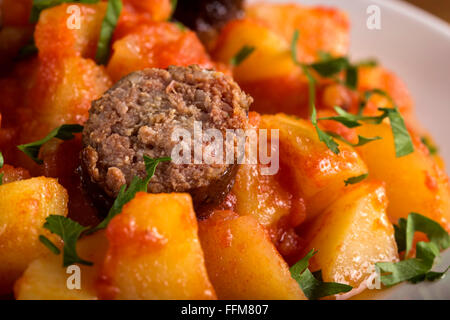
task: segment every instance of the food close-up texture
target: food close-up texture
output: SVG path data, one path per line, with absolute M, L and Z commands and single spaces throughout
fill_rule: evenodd
M 416 115 L 413 98 L 403 80 L 379 60 L 354 60 L 349 57 L 351 23 L 345 11 L 332 7 L 235 0 L 208 1 L 158 0 L 64 1 L 2 0 L 0 4 L 0 295 L 3 299 L 212 299 L 289 300 L 358 298 L 378 277 L 383 290 L 404 282 L 438 281 L 446 274 L 435 266 L 440 252 L 450 247 L 450 188 L 444 162 L 433 139 Z M 200 141 L 189 154 L 176 154 L 192 162 L 177 162 L 171 153 L 178 143 L 191 147 L 197 140 L 172 140 L 176 128 L 195 136 L 197 126 L 231 138 L 233 152 L 240 131 L 254 131 L 259 155 L 256 162 L 243 163 L 236 152 L 225 164 L 212 161 L 219 157 L 216 146 L 229 151 L 225 140 Z M 67 285 L 67 269 L 75 265 L 81 273 L 81 290 L 71 290 Z M 268 163 L 261 160 L 261 141 L 267 143 L 277 170 L 267 175 Z M 197 162 L 197 149 L 214 154 L 209 161 Z M 244 155 L 251 154 L 250 137 L 244 137 Z

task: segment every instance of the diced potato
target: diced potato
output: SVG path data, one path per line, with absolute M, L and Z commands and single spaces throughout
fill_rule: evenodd
M 109 247 L 104 265 L 101 274 L 103 284 L 100 288 L 100 298 L 131 299 L 215 299 L 214 290 L 208 278 L 202 251 L 197 234 L 197 223 L 196 216 L 193 210 L 192 201 L 188 194 L 156 194 L 138 193 L 132 201 L 125 205 L 122 212 L 111 221 L 107 229 L 107 235 L 109 242 Z
M 74 272 L 62 267 L 62 256 L 49 253 L 33 261 L 28 267 L 22 276 L 16 283 L 14 287 L 15 298 L 19 300 L 90 300 L 97 299 L 97 285 L 99 270 L 104 260 L 108 245 L 105 232 L 99 232 L 91 236 L 84 238 L 77 243 L 77 253 L 83 258 L 94 263 L 93 266 L 78 265 L 80 269 L 79 272 L 81 289 L 73 288 L 69 290 L 68 282 L 72 284 L 71 275 L 75 275 Z
M 296 281 L 290 275 L 289 267 L 276 250 L 262 226 L 251 216 L 240 217 L 228 211 L 217 211 L 209 218 L 199 223 L 199 234 L 205 257 L 206 264 L 209 276 L 220 299 L 305 299 L 304 295 Z
M 416 130 L 422 130 L 422 126 L 418 123 L 417 118 L 414 112 L 414 102 L 404 82 L 395 73 L 380 66 L 375 67 L 367 67 L 359 68 L 358 80 L 358 91 L 362 93 L 369 90 L 376 89 L 380 89 L 386 92 L 395 102 L 403 116 L 408 126 L 412 127 Z M 379 114 L 378 108 L 383 107 L 391 108 L 393 106 L 388 99 L 380 95 L 375 95 L 371 97 L 364 110 L 364 113 L 370 115 Z M 359 107 L 356 102 L 350 109 L 351 113 L 356 113 Z
M 35 37 L 36 45 L 39 51 L 39 57 L 61 58 L 67 56 L 80 56 L 86 58 L 95 58 L 101 26 L 106 10 L 106 2 L 91 5 L 67 3 L 47 9 L 41 12 L 39 20 L 36 26 Z M 70 6 L 79 8 L 80 12 L 79 19 L 79 28 L 76 24 L 76 12 L 68 11 Z
M 385 261 L 398 261 L 398 256 L 393 227 L 386 215 L 387 200 L 385 190 L 381 183 L 373 182 L 363 182 L 347 188 L 347 192 L 329 207 L 311 225 L 306 227 L 306 231 L 303 235 L 308 244 L 305 250 L 305 254 L 312 249 L 319 251 L 311 258 L 310 269 L 314 271 L 321 269 L 324 281 L 330 281 L 348 284 L 356 288 L 371 274 L 375 271 L 373 263 Z
M 123 12 L 127 12 L 134 14 L 140 14 L 149 16 L 154 21 L 165 21 L 169 19 L 171 14 L 173 10 L 171 0 L 144 0 L 146 1 L 138 0 L 123 0 L 123 6 L 124 4 Z
M 88 111 L 91 105 L 91 101 L 98 98 L 111 86 L 111 82 L 103 67 L 97 66 L 93 60 L 76 57 L 67 57 L 57 61 L 45 59 L 40 60 L 30 80 L 30 85 L 26 93 L 24 104 L 28 109 L 24 116 L 20 142 L 25 143 L 39 139 L 45 136 L 53 129 L 64 123 L 84 123 L 88 117 Z
M 160 22 L 141 25 L 124 37 L 114 42 L 113 47 L 113 53 L 106 70 L 115 82 L 131 72 L 147 68 L 166 68 L 171 65 L 178 65 L 185 66 L 193 64 L 197 64 L 206 68 L 212 68 L 213 64 L 200 41 L 194 32 L 187 30 L 181 30 L 175 23 Z
M 340 151 L 338 155 L 334 154 L 324 143 L 320 141 L 313 126 L 307 121 L 280 114 L 276 115 L 262 115 L 261 120 L 261 128 L 279 129 L 280 162 L 286 169 L 292 185 L 297 196 L 305 200 L 308 220 L 320 213 L 342 194 L 345 190 L 344 183 L 346 179 L 367 173 L 367 167 L 355 151 L 350 147 L 343 144 L 339 145 Z
M 258 222 L 266 227 L 276 225 L 280 218 L 289 214 L 291 210 L 292 197 L 290 193 L 283 188 L 279 180 L 280 178 L 278 173 L 274 175 L 262 175 L 260 170 L 264 167 L 261 163 L 256 164 L 242 164 L 237 172 L 234 185 L 231 192 L 236 198 L 235 206 L 234 210 L 241 216 L 250 215 L 254 217 Z M 258 130 L 260 123 L 260 115 L 254 112 L 250 112 L 248 116 L 250 125 L 253 130 Z M 246 157 L 250 157 L 250 150 L 247 146 L 246 151 Z M 270 140 L 267 147 L 270 148 Z
M 237 82 L 242 83 L 246 83 L 250 81 L 270 78 L 288 75 L 296 68 L 292 60 L 290 53 L 289 41 L 287 41 L 269 29 L 263 24 L 255 20 L 245 19 L 233 21 L 227 24 L 222 31 L 217 42 L 213 55 L 215 59 L 224 63 L 229 63 L 230 59 L 234 57 L 244 45 L 255 47 L 255 51 L 239 65 L 234 68 L 233 75 Z
M 413 133 L 413 138 L 415 149 L 413 153 L 403 157 L 397 158 L 395 154 L 394 142 L 390 126 L 386 122 L 379 125 L 366 124 L 357 129 L 358 134 L 368 137 L 379 136 L 383 138 L 356 149 L 369 167 L 369 173 L 372 178 L 386 182 L 386 188 L 389 201 L 388 214 L 391 221 L 397 223 L 399 218 L 406 218 L 410 212 L 417 212 L 439 222 L 446 230 L 450 231 L 450 195 L 448 178 L 444 171 L 429 154 L 427 149 Z
M 26 268 L 30 262 L 49 250 L 41 244 L 38 238 L 41 234 L 46 236 L 51 239 L 55 240 L 55 237 L 42 227 L 47 217 L 52 214 L 67 216 L 67 206 L 68 198 L 66 190 L 58 184 L 57 180 L 50 178 L 41 177 L 8 183 L 0 186 L 0 289 L 0 293 L 6 293 L 11 291 L 13 283 L 22 273 Z
M 282 217 L 290 213 L 291 205 L 291 196 L 287 191 L 283 189 L 275 176 L 265 175 L 261 175 L 260 170 L 261 165 L 242 164 L 237 173 L 232 192 L 236 197 L 236 211 L 240 216 L 248 215 L 252 216 L 260 223 L 265 226 L 269 226 L 274 224 Z
M 285 4 L 257 3 L 246 7 L 246 15 L 251 18 L 258 19 L 262 21 L 272 30 L 281 36 L 290 44 L 295 30 L 299 30 L 300 34 L 299 41 L 297 47 L 299 61 L 310 63 L 316 60 L 320 51 L 327 52 L 335 56 L 342 56 L 348 54 L 350 25 L 347 15 L 342 11 L 335 8 L 317 7 L 307 7 L 294 4 Z

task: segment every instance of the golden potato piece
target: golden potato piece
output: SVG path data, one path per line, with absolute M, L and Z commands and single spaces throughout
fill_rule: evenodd
M 286 4 L 256 3 L 247 7 L 246 11 L 246 15 L 251 18 L 261 20 L 272 30 L 283 37 L 289 44 L 296 29 L 301 33 L 297 47 L 299 61 L 309 63 L 317 60 L 318 55 L 321 51 L 330 53 L 335 56 L 342 56 L 348 54 L 350 31 L 350 24 L 346 13 L 335 8 L 330 8 L 321 6 L 313 7 L 308 7 L 295 4 Z
M 42 11 L 36 26 L 35 37 L 35 41 L 41 57 L 61 58 L 65 56 L 79 56 L 94 59 L 97 49 L 97 45 L 101 27 L 106 10 L 107 3 L 89 4 L 81 4 L 65 3 Z
M 291 210 L 291 197 L 289 193 L 281 187 L 275 176 L 265 175 L 261 175 L 260 170 L 260 165 L 248 164 L 242 164 L 237 173 L 232 192 L 236 197 L 236 212 L 242 216 L 248 215 L 252 216 L 261 224 L 265 226 L 270 226 L 276 224 L 280 218 L 289 214 Z
M 397 246 L 394 237 L 394 230 L 386 215 L 387 200 L 385 190 L 381 183 L 373 182 L 365 182 L 349 187 L 347 193 L 334 203 L 310 225 L 306 227 L 304 237 L 308 244 L 305 250 L 305 254 L 315 248 L 318 252 L 310 261 L 310 270 L 315 271 L 321 269 L 324 281 L 349 284 L 355 288 L 373 272 L 375 263 L 384 261 L 388 262 L 398 260 Z
M 438 164 L 429 154 L 427 149 L 417 137 L 413 138 L 415 149 L 413 153 L 403 157 L 397 158 L 395 154 L 394 143 L 390 127 L 386 122 L 379 125 L 366 124 L 358 128 L 357 133 L 364 136 L 379 136 L 383 138 L 356 149 L 369 167 L 369 173 L 372 178 L 386 182 L 386 188 L 389 201 L 388 210 L 388 215 L 392 222 L 397 223 L 399 218 L 406 218 L 410 212 L 417 212 L 439 222 L 446 230 L 450 232 L 450 195 L 448 177 Z
M 0 293 L 7 293 L 11 291 L 13 283 L 22 273 L 27 267 L 29 263 L 44 253 L 48 252 L 48 249 L 40 243 L 38 237 L 42 234 L 55 241 L 55 237 L 42 227 L 46 218 L 50 215 L 62 215 L 66 216 L 68 211 L 67 207 L 68 197 L 66 190 L 53 178 L 40 177 L 8 183 L 0 186 Z
M 16 283 L 14 287 L 14 291 L 16 299 L 21 300 L 90 300 L 97 299 L 97 292 L 96 287 L 99 270 L 103 262 L 108 247 L 108 243 L 104 232 L 100 232 L 83 239 L 77 244 L 77 251 L 81 257 L 94 263 L 92 266 L 79 265 L 80 285 L 80 289 L 76 288 L 69 289 L 68 282 L 73 284 L 71 276 L 75 274 L 73 270 L 71 271 L 66 268 L 62 267 L 62 259 L 61 255 L 54 255 L 50 253 L 35 260 L 30 264 L 22 276 Z
M 259 300 L 274 299 L 305 299 L 304 295 L 296 281 L 290 275 L 289 267 L 276 250 L 269 237 L 261 225 L 251 216 L 239 217 L 235 214 L 228 211 L 217 211 L 209 218 L 199 223 L 199 234 L 205 257 L 206 264 L 209 276 L 220 299 L 255 299 Z
M 239 65 L 234 68 L 233 75 L 237 82 L 242 83 L 249 81 L 288 75 L 297 68 L 291 58 L 289 45 L 290 43 L 256 20 L 245 19 L 243 20 L 235 20 L 226 25 L 220 35 L 213 53 L 214 58 L 220 62 L 227 63 L 236 55 L 243 46 L 251 46 L 255 47 L 255 51 Z
M 367 173 L 366 166 L 357 153 L 351 147 L 340 144 L 340 152 L 337 156 L 321 141 L 312 125 L 307 121 L 287 116 L 283 114 L 276 115 L 262 115 L 261 120 L 261 128 L 272 129 L 279 129 L 280 163 L 286 167 L 292 180 L 292 184 L 299 197 L 304 198 L 307 212 L 307 219 L 311 219 L 322 211 L 337 198 L 344 189 L 344 180 Z
M 188 194 L 156 194 L 138 193 L 135 198 L 124 207 L 122 212 L 111 221 L 107 229 L 107 235 L 109 242 L 109 248 L 101 273 L 102 284 L 99 291 L 101 298 L 130 299 L 211 299 L 215 298 L 214 290 L 208 278 L 202 251 L 197 234 L 197 223 L 196 216 L 193 210 L 192 201 Z

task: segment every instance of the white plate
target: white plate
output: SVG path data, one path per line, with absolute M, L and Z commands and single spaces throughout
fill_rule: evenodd
M 309 5 L 328 5 L 342 9 L 348 13 L 351 21 L 351 43 L 350 56 L 355 60 L 375 57 L 385 66 L 400 76 L 407 85 L 415 101 L 417 115 L 422 125 L 428 129 L 439 145 L 440 151 L 447 163 L 447 168 L 450 168 L 450 88 L 450 26 L 437 18 L 413 6 L 401 1 L 393 0 L 296 0 L 287 1 L 279 0 L 264 0 L 268 2 L 296 2 Z M 380 293 L 378 297 L 389 299 L 450 299 L 450 274 L 444 279 L 436 282 L 413 285 L 408 284 L 400 285 Z M 377 5 L 381 10 L 381 30 L 368 30 L 367 25 L 367 8 L 371 5 Z M 442 263 L 436 269 L 441 270 L 450 264 L 450 250 L 443 255 Z

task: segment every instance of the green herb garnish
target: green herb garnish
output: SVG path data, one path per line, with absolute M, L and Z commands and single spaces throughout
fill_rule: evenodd
M 364 180 L 368 177 L 368 173 L 366 173 L 361 175 L 349 178 L 344 181 L 346 187 L 347 186 L 351 184 L 355 184 L 360 182 Z
M 96 58 L 96 62 L 99 64 L 106 64 L 108 60 L 110 54 L 109 49 L 112 36 L 117 24 L 123 6 L 121 0 L 109 0 L 107 6 L 106 13 L 101 26 L 100 34 L 97 47 Z
M 308 65 L 310 68 L 314 69 L 317 73 L 323 77 L 327 77 L 328 78 L 334 76 L 347 69 L 349 65 L 349 62 L 347 58 L 343 57 L 340 57 L 336 58 L 331 58 L 324 60 Z
M 79 257 L 76 250 L 76 244 L 82 233 L 90 227 L 83 227 L 72 219 L 58 215 L 50 215 L 47 219 L 43 227 L 53 233 L 61 237 L 64 243 L 63 250 L 63 266 L 65 267 L 77 263 L 87 265 L 92 265 L 93 263 Z M 42 236 L 41 235 L 40 241 L 50 249 L 54 253 L 59 254 L 59 249 L 55 250 L 56 246 L 48 239 Z
M 144 159 L 147 175 L 146 179 L 142 179 L 138 177 L 134 177 L 127 189 L 125 185 L 121 187 L 118 195 L 107 215 L 105 219 L 99 224 L 94 228 L 88 231 L 89 234 L 105 228 L 114 217 L 121 212 L 124 205 L 133 199 L 138 192 L 147 192 L 147 186 L 154 174 L 157 166 L 160 162 L 171 161 L 171 157 L 167 157 L 155 159 L 150 158 L 144 155 Z
M 33 36 L 27 43 L 27 44 L 20 49 L 16 57 L 16 60 L 20 60 L 25 59 L 39 52 L 35 44 Z
M 323 282 L 322 279 L 320 270 L 313 273 L 308 269 L 309 261 L 313 255 L 317 253 L 313 248 L 307 255 L 290 268 L 290 272 L 292 277 L 296 280 L 306 297 L 311 300 L 315 300 L 324 297 L 341 293 L 347 292 L 353 289 L 351 286 L 344 284 L 332 282 Z
M 413 152 L 414 152 L 414 148 L 411 137 L 407 129 L 403 118 L 397 108 L 391 109 L 383 108 L 379 108 L 379 110 L 384 111 L 387 115 L 390 121 L 391 129 L 393 134 L 396 154 L 396 157 L 400 157 L 405 156 Z
M 449 268 L 442 272 L 431 271 L 436 258 L 440 256 L 440 250 L 447 249 L 450 245 L 450 236 L 437 222 L 417 213 L 410 213 L 407 219 L 401 218 L 395 228 L 395 237 L 399 252 L 405 251 L 405 260 L 396 263 L 384 262 L 377 263 L 376 266 L 381 272 L 381 282 L 388 287 L 404 281 L 409 281 L 415 283 L 422 281 L 433 281 L 443 277 Z M 416 256 L 413 258 L 408 258 L 410 252 L 412 248 L 414 233 L 418 231 L 422 232 L 427 235 L 429 242 L 418 242 L 416 245 Z
M 235 54 L 235 56 L 230 59 L 230 64 L 233 66 L 237 66 L 239 65 L 253 53 L 256 47 L 245 45 Z
M 121 188 L 118 195 L 106 217 L 102 222 L 95 227 L 84 227 L 69 218 L 57 215 L 49 215 L 43 227 L 60 236 L 64 242 L 63 252 L 63 266 L 67 266 L 76 263 L 88 265 L 92 265 L 91 262 L 81 259 L 76 252 L 76 244 L 79 238 L 85 235 L 91 234 L 99 230 L 106 228 L 111 220 L 122 211 L 124 205 L 133 199 L 138 192 L 147 192 L 147 186 L 155 172 L 157 166 L 160 162 L 171 161 L 170 157 L 154 159 L 144 156 L 144 160 L 147 174 L 145 180 L 135 176 L 127 189 L 125 184 Z M 48 239 L 40 235 L 40 241 L 55 254 L 59 254 L 59 249 Z
M 431 155 L 435 155 L 437 154 L 439 150 L 438 147 L 433 144 L 426 136 L 422 136 L 421 138 L 421 142 L 426 146 L 430 154 Z
M 338 154 L 340 153 L 339 146 L 334 140 L 330 134 L 323 131 L 319 128 L 317 121 L 316 110 L 314 105 L 313 108 L 313 112 L 311 116 L 311 119 L 312 123 L 315 128 L 319 138 L 319 140 L 326 144 L 326 145 L 333 153 Z
M 175 12 L 177 7 L 178 1 L 179 0 L 171 0 L 171 1 L 172 14 L 171 12 L 172 16 Z
M 60 253 L 60 249 L 52 242 L 46 237 L 42 235 L 39 236 L 39 241 L 47 247 L 50 251 L 56 255 L 59 255 Z
M 17 146 L 17 148 L 23 152 L 27 155 L 38 164 L 42 164 L 44 162 L 38 158 L 40 149 L 42 145 L 54 138 L 57 138 L 61 140 L 70 140 L 74 138 L 74 133 L 79 133 L 83 131 L 83 126 L 76 124 L 65 124 L 51 131 L 47 136 L 40 140 L 30 143 Z
M 4 158 L 2 152 L 0 152 L 0 169 L 3 168 L 4 162 Z M 0 185 L 4 184 L 3 183 L 3 179 L 4 173 L 0 173 Z
M 343 57 L 333 58 L 330 54 L 319 52 L 320 61 L 309 65 L 301 63 L 297 60 L 297 43 L 299 36 L 299 31 L 295 29 L 291 43 L 291 56 L 294 63 L 300 67 L 308 80 L 309 94 L 309 106 L 312 124 L 314 125 L 320 141 L 324 142 L 330 150 L 336 154 L 339 154 L 338 144 L 332 138 L 336 138 L 354 147 L 361 146 L 369 142 L 380 139 L 380 137 L 369 138 L 360 136 L 357 144 L 352 144 L 338 134 L 321 131 L 318 125 L 318 121 L 323 120 L 330 120 L 339 122 L 349 128 L 357 127 L 361 125 L 360 121 L 380 124 L 384 118 L 389 118 L 394 139 L 395 148 L 397 157 L 401 157 L 409 154 L 414 151 L 412 140 L 397 106 L 393 100 L 386 92 L 376 89 L 368 91 L 364 94 L 364 98 L 360 105 L 359 110 L 357 115 L 353 115 L 338 107 L 335 107 L 338 116 L 322 118 L 317 119 L 317 113 L 315 105 L 315 85 L 316 81 L 310 71 L 311 68 L 316 71 L 320 76 L 332 78 L 339 83 L 342 83 L 354 90 L 357 88 L 357 71 L 358 65 L 352 65 L 347 58 Z M 381 94 L 388 98 L 391 102 L 394 108 L 379 108 L 382 113 L 380 116 L 368 117 L 362 115 L 364 109 L 368 101 L 373 94 Z M 336 76 L 345 69 L 346 73 L 346 79 L 344 83 Z
M 379 63 L 378 62 L 376 59 L 366 59 L 361 61 L 356 64 L 359 67 L 374 67 L 378 66 Z
M 185 31 L 188 29 L 185 25 L 180 22 L 176 21 L 172 22 L 182 31 L 184 32 Z

